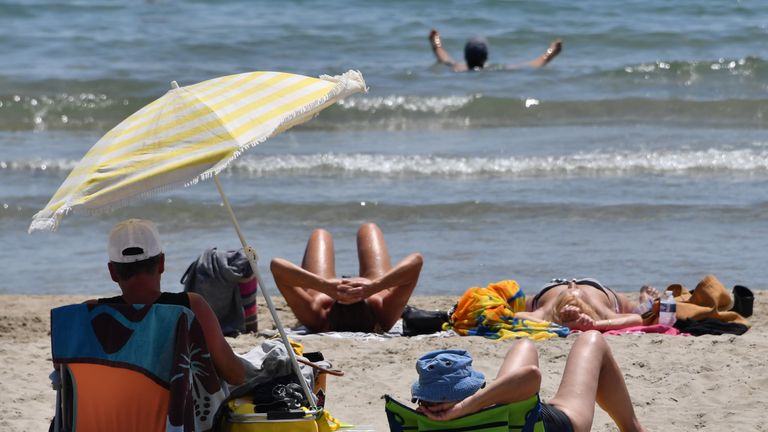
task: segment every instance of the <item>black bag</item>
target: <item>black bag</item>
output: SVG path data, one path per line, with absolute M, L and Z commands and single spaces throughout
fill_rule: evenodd
M 410 306 L 406 306 L 402 315 L 403 325 L 403 336 L 413 336 L 423 334 L 429 334 L 442 331 L 443 324 L 448 322 L 449 316 L 447 311 L 429 311 L 423 310 Z
M 308 406 L 308 402 L 298 381 L 297 377 L 293 374 L 275 378 L 268 382 L 255 386 L 251 392 L 252 400 L 257 412 L 288 411 L 298 409 L 303 406 Z
M 735 285 L 732 291 L 734 303 L 732 310 L 744 317 L 750 317 L 753 313 L 754 294 L 750 289 L 742 285 Z

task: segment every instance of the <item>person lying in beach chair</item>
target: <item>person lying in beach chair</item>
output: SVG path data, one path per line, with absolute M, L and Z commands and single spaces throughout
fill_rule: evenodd
M 464 49 L 464 54 L 465 62 L 459 62 L 453 59 L 442 46 L 440 34 L 436 29 L 432 29 L 429 35 L 429 40 L 435 57 L 438 62 L 452 67 L 454 72 L 478 71 L 488 67 L 487 63 L 488 55 L 488 46 L 487 41 L 483 38 L 473 38 L 466 42 Z M 554 40 L 544 54 L 528 62 L 522 64 L 508 65 L 500 65 L 494 69 L 504 70 L 526 68 L 537 68 L 545 66 L 561 52 L 562 48 L 562 44 L 560 40 Z
M 281 258 L 274 258 L 271 263 L 271 271 L 277 286 L 298 320 L 312 332 L 339 331 L 380 332 L 388 331 L 400 317 L 417 283 L 423 262 L 422 256 L 417 253 L 410 254 L 393 267 L 381 229 L 375 223 L 364 223 L 359 229 L 357 235 L 357 247 L 359 263 L 359 277 L 343 276 L 339 279 L 336 274 L 333 238 L 327 230 L 315 229 L 308 240 L 301 267 Z
M 616 292 L 594 279 L 583 278 L 570 280 L 556 279 L 541 289 L 526 305 L 526 312 L 518 312 L 515 317 L 537 321 L 546 321 L 565 326 L 573 330 L 596 330 L 605 331 L 643 325 L 643 319 L 639 305 L 647 305 L 660 295 L 655 288 L 646 286 L 642 288 L 637 303 L 632 302 L 624 295 Z
M 462 430 L 505 431 L 511 430 L 559 432 L 573 431 L 582 432 L 591 430 L 596 402 L 609 414 L 621 431 L 645 431 L 635 413 L 622 373 L 605 339 L 599 332 L 589 331 L 579 336 L 573 345 L 568 357 L 558 390 L 553 398 L 546 403 L 537 400 L 542 378 L 538 365 L 538 353 L 534 343 L 527 339 L 519 339 L 509 349 L 494 381 L 486 385 L 484 375 L 472 368 L 472 357 L 464 350 L 438 350 L 427 353 L 416 362 L 418 379 L 412 386 L 412 399 L 419 407 L 414 411 L 388 397 L 385 407 L 391 431 L 449 430 L 458 425 Z

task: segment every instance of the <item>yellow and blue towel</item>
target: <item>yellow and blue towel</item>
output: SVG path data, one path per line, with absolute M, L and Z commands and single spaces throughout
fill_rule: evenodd
M 556 337 L 566 337 L 569 333 L 569 328 L 548 322 L 538 322 L 526 319 L 515 318 L 515 313 L 525 311 L 525 295 L 515 280 L 505 280 L 492 283 L 485 287 L 471 287 L 461 296 L 445 328 L 451 329 L 463 336 L 482 336 L 493 339 L 502 339 L 526 337 L 533 340 L 544 340 Z

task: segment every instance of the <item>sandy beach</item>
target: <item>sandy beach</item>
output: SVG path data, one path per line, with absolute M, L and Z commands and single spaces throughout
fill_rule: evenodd
M 765 342 L 767 290 L 757 291 L 751 330 L 741 336 L 711 336 L 691 337 L 648 335 L 609 336 L 609 342 L 623 370 L 638 416 L 650 430 L 673 431 L 768 430 L 768 421 L 763 413 L 768 395 L 768 346 Z M 477 368 L 489 376 L 493 376 L 509 344 L 476 337 L 420 338 L 397 337 L 386 340 L 341 339 L 308 335 L 300 340 L 308 351 L 320 351 L 337 367 L 345 371 L 345 377 L 328 377 L 328 408 L 332 415 L 344 421 L 379 431 L 388 431 L 381 395 L 388 394 L 408 403 L 410 383 L 415 379 L 414 361 L 425 351 L 441 348 L 464 348 L 473 354 Z M 0 297 L 0 361 L 4 366 L 0 374 L 0 431 L 46 431 L 54 411 L 55 392 L 51 389 L 48 376 L 51 369 L 49 311 L 52 307 L 83 301 L 87 296 L 38 296 L 4 295 Z M 571 337 L 537 343 L 544 377 L 541 394 L 545 400 L 555 392 L 568 350 L 575 338 Z M 413 298 L 411 304 L 424 309 L 448 309 L 456 299 L 450 296 Z M 263 340 L 263 336 L 242 335 L 229 341 L 238 353 L 247 352 Z M 595 415 L 593 431 L 612 431 L 617 429 L 607 414 L 598 408 Z M 289 327 L 297 322 L 280 298 L 275 299 L 282 322 Z M 273 328 L 272 321 L 262 300 L 259 321 L 261 329 Z

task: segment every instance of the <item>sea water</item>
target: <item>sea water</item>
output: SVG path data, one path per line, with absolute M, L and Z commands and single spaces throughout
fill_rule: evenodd
M 84 153 L 112 126 L 167 91 L 173 79 L 184 85 L 223 75 L 256 70 L 275 70 L 316 76 L 360 69 L 370 89 L 323 111 L 318 117 L 247 152 L 221 176 L 246 236 L 260 254 L 260 270 L 275 293 L 267 262 L 276 255 L 300 262 L 306 238 L 314 227 L 325 227 L 336 236 L 338 274 L 356 272 L 355 232 L 360 222 L 375 221 L 383 228 L 394 261 L 416 250 L 426 259 L 417 293 L 459 295 L 465 288 L 513 278 L 529 293 L 553 277 L 594 277 L 619 290 L 634 291 L 643 285 L 694 284 L 705 274 L 714 273 L 727 285 L 759 286 L 764 281 L 768 230 L 768 3 L 749 1 L 514 1 L 375 2 L 119 1 L 9 0 L 0 2 L 0 207 L 0 293 L 96 294 L 116 291 L 106 271 L 106 236 L 111 225 L 126 217 L 144 217 L 158 222 L 168 256 L 163 288 L 178 292 L 183 269 L 207 247 L 235 249 L 240 246 L 212 181 L 162 193 L 109 214 L 69 214 L 56 233 L 26 233 L 33 214 L 43 207 Z M 444 47 L 458 59 L 467 37 L 486 36 L 493 65 L 522 63 L 541 55 L 553 39 L 563 39 L 563 51 L 547 68 L 457 74 L 435 62 L 426 36 L 433 27 L 441 30 Z

